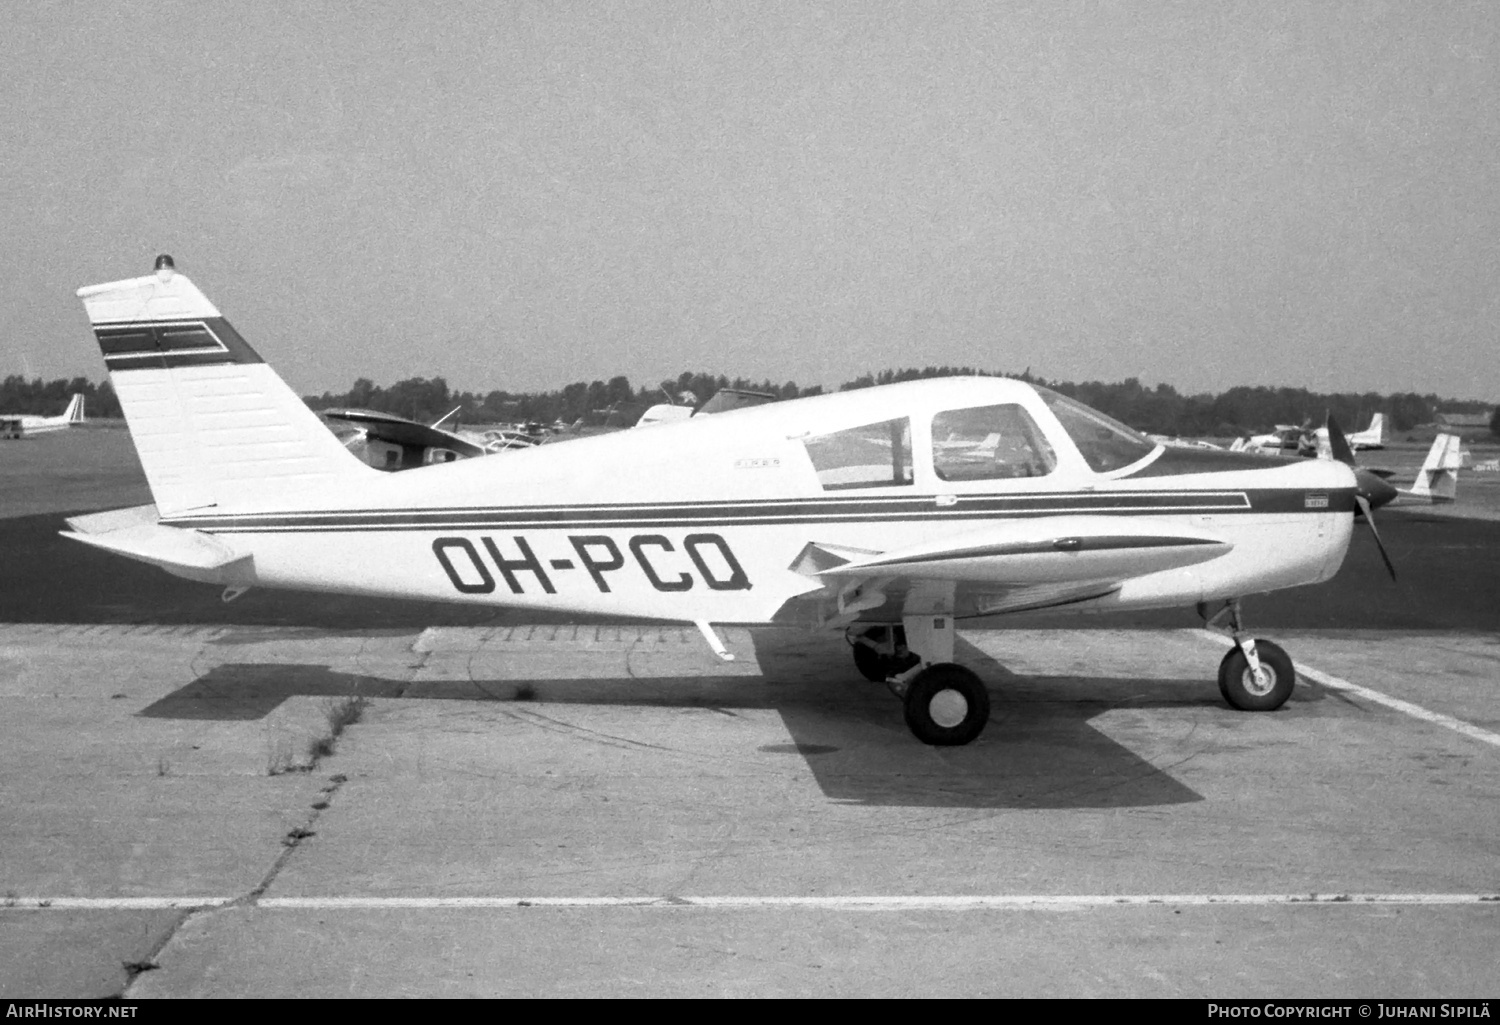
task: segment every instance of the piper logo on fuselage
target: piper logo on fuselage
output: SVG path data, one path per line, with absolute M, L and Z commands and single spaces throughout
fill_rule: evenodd
M 614 573 L 641 574 L 659 592 L 685 592 L 700 586 L 719 591 L 748 590 L 752 585 L 726 540 L 716 533 L 696 533 L 683 536 L 677 544 L 663 534 L 638 534 L 624 540 L 624 550 L 615 538 L 603 534 L 549 536 L 535 547 L 525 535 L 468 537 L 447 535 L 433 540 L 432 551 L 455 589 L 464 594 L 492 594 L 502 580 L 513 595 L 537 591 L 556 595 L 559 583 L 566 586 L 570 574 L 582 571 L 600 593 L 610 593 Z M 553 557 L 537 550 L 554 548 L 565 538 L 569 557 Z

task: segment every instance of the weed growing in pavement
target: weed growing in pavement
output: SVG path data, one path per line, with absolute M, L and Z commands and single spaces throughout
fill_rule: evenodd
M 309 764 L 305 767 L 309 770 L 322 758 L 333 754 L 337 739 L 348 726 L 359 722 L 368 703 L 368 699 L 358 695 L 329 699 L 324 706 L 324 714 L 328 729 L 327 734 L 310 742 L 308 749 Z
M 269 776 L 276 776 L 298 770 L 293 761 L 291 743 L 285 736 L 277 736 L 274 740 L 268 742 L 266 773 Z

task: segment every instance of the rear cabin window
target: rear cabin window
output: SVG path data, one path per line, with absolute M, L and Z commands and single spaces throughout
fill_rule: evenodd
M 1038 386 L 1034 389 L 1039 393 L 1075 444 L 1083 458 L 1095 472 L 1104 473 L 1123 468 L 1144 458 L 1155 450 L 1157 444 L 1129 427 L 1085 405 L 1048 389 Z
M 967 481 L 1039 477 L 1051 473 L 1056 465 L 1055 456 L 1043 433 L 1023 408 L 1014 403 L 945 411 L 934 416 L 932 427 L 934 469 L 937 477 L 944 481 Z
M 802 439 L 822 487 L 826 490 L 837 490 L 911 485 L 913 481 L 909 419 L 901 418 Z

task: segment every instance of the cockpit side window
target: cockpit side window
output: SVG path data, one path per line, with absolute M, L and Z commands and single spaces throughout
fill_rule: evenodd
M 1123 468 L 1142 459 L 1155 450 L 1157 444 L 1129 427 L 1083 404 L 1043 387 L 1035 387 L 1074 443 L 1089 467 L 1100 474 Z
M 944 411 L 934 417 L 932 427 L 934 471 L 942 481 L 969 481 L 1046 476 L 1056 467 L 1055 455 L 1042 432 L 1022 407 L 1013 403 Z
M 913 484 L 910 423 L 907 417 L 860 426 L 828 434 L 804 438 L 803 442 L 823 488 L 829 490 L 899 486 Z

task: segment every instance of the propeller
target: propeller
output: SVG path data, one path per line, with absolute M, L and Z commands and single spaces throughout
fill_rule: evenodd
M 1384 546 L 1374 522 L 1372 509 L 1370 501 L 1356 491 L 1355 501 L 1370 528 L 1379 552 L 1392 580 L 1397 581 L 1397 574 Z
M 1356 466 L 1352 449 L 1331 412 L 1326 419 L 1331 453 L 1334 459 L 1354 469 L 1356 480 L 1355 502 L 1361 515 L 1369 526 L 1382 559 L 1393 581 L 1397 580 L 1397 574 L 1375 524 L 1372 511 L 1390 502 L 1398 495 L 1398 491 L 1380 476 Z

